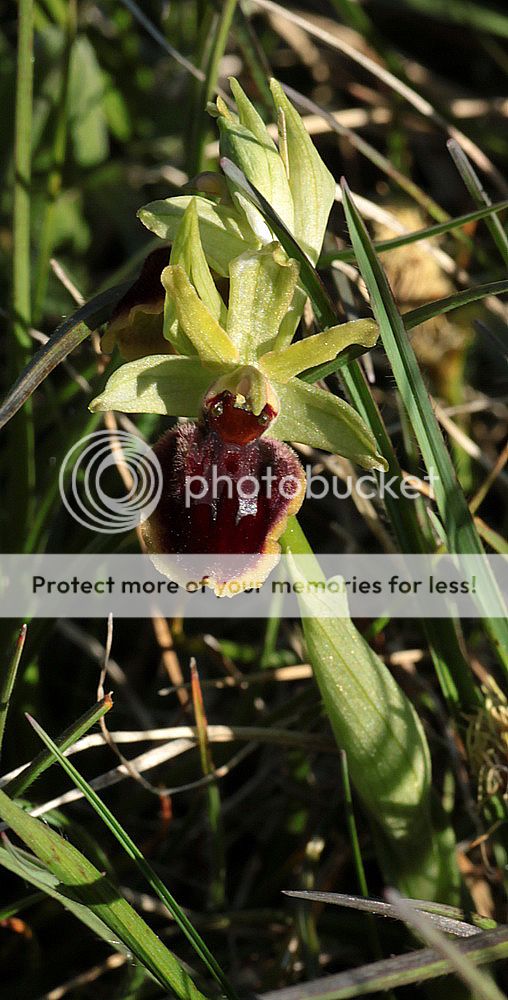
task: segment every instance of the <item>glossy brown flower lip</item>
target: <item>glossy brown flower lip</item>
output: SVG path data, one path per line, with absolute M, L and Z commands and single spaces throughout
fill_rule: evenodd
M 290 447 L 278 441 L 262 437 L 243 445 L 226 442 L 202 420 L 199 424 L 187 422 L 166 433 L 153 447 L 163 473 L 162 495 L 157 508 L 142 527 L 145 544 L 156 565 L 167 575 L 179 580 L 189 572 L 195 574 L 196 556 L 202 569 L 199 577 L 222 596 L 230 596 L 247 587 L 260 586 L 278 560 L 280 549 L 277 540 L 283 532 L 288 518 L 299 511 L 305 492 L 305 474 L 296 455 Z
M 206 420 L 209 428 L 217 433 L 225 443 L 244 445 L 251 443 L 263 434 L 278 414 L 273 406 L 267 403 L 257 416 L 246 406 L 239 406 L 233 393 L 226 390 L 207 400 L 206 408 Z

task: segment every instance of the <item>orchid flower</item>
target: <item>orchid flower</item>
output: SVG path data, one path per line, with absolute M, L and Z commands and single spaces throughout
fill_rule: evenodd
M 346 323 L 292 342 L 305 305 L 305 293 L 299 283 L 299 264 L 285 253 L 261 215 L 231 183 L 221 179 L 212 186 L 223 195 L 218 203 L 200 195 L 180 196 L 151 204 L 139 212 L 143 223 L 172 244 L 170 260 L 159 278 L 166 295 L 162 325 L 163 341 L 173 353 L 146 354 L 118 367 L 90 409 L 151 413 L 191 419 L 166 433 L 154 447 L 165 478 L 160 503 L 142 529 L 150 554 L 208 554 L 206 581 L 220 594 L 231 593 L 221 554 L 242 555 L 242 580 L 258 584 L 264 580 L 280 553 L 277 542 L 290 516 L 299 510 L 305 490 L 305 474 L 294 451 L 283 442 L 292 441 L 342 455 L 366 469 L 385 468 L 372 434 L 356 411 L 344 400 L 297 377 L 306 369 L 331 359 L 353 343 L 372 348 L 377 338 L 377 325 L 369 319 Z M 221 148 L 271 203 L 314 264 L 319 256 L 335 188 L 334 181 L 312 144 L 299 117 L 276 82 L 271 82 L 279 126 L 279 150 L 236 81 L 231 82 L 240 118 L 234 118 L 219 99 L 218 105 Z M 258 485 L 255 495 L 244 496 L 238 485 L 246 478 Z M 191 479 L 205 484 L 199 495 L 189 498 L 188 483 Z M 232 490 L 223 486 L 226 476 L 233 484 Z M 211 488 L 219 480 L 219 492 Z

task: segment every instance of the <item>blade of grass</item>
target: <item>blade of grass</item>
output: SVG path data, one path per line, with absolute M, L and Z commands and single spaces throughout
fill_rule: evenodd
M 489 296 L 503 294 L 508 292 L 508 280 L 502 280 L 477 286 L 458 292 L 451 296 L 436 300 L 404 314 L 402 317 L 405 328 L 410 330 L 431 318 L 480 300 Z
M 344 795 L 347 827 L 359 889 L 364 898 L 370 896 L 361 851 L 354 811 L 347 756 L 346 750 L 340 749 L 339 754 L 340 769 Z M 376 925 L 369 913 L 367 928 L 373 958 L 382 959 L 382 952 Z
M 438 476 L 434 480 L 434 490 L 441 519 L 446 528 L 449 550 L 455 555 L 484 554 L 484 550 L 462 490 L 458 482 L 413 351 L 385 275 L 375 253 L 368 233 L 351 197 L 347 184 L 343 180 L 344 206 L 352 243 L 356 253 L 358 263 L 369 292 L 375 316 L 379 324 L 382 339 L 400 394 L 412 423 L 427 470 Z M 496 583 L 487 561 L 479 561 L 477 600 L 485 618 L 485 625 L 501 662 L 508 675 L 508 621 Z
M 56 744 L 63 753 L 91 728 L 113 707 L 112 695 L 108 694 L 89 709 L 57 738 Z M 54 763 L 56 759 L 49 750 L 43 750 L 17 775 L 4 786 L 4 791 L 13 799 L 23 794 L 44 771 Z
M 223 0 L 217 20 L 211 44 L 205 72 L 205 78 L 199 98 L 199 105 L 196 111 L 200 126 L 197 130 L 196 141 L 191 175 L 198 173 L 204 168 L 203 153 L 203 148 L 206 137 L 206 120 L 203 121 L 207 106 L 215 94 L 220 63 L 225 51 L 230 30 L 238 0 Z
M 448 149 L 469 193 L 477 205 L 490 207 L 492 203 L 490 198 L 485 191 L 479 178 L 460 145 L 455 139 L 450 139 L 447 144 Z M 508 265 L 508 236 L 496 215 L 486 217 L 486 223 L 505 264 Z
M 450 973 L 453 969 L 449 960 L 438 955 L 434 949 L 426 948 L 405 955 L 362 966 L 351 971 L 323 977 L 312 982 L 263 994 L 261 1000 L 350 1000 L 386 990 L 431 980 Z M 482 933 L 456 945 L 460 953 L 481 966 L 508 957 L 508 927 Z
M 403 314 L 402 319 L 406 330 L 411 330 L 430 319 L 434 317 L 465 306 L 485 298 L 491 295 L 498 295 L 508 292 L 508 280 L 503 280 L 473 287 L 459 292 L 451 296 L 436 300 Z M 341 353 L 333 360 L 306 370 L 300 376 L 304 381 L 313 382 L 322 379 L 341 370 L 346 364 L 350 363 L 352 351 Z M 360 349 L 357 354 L 364 353 L 364 349 Z
M 491 979 L 479 971 L 468 957 L 460 951 L 455 943 L 446 938 L 440 930 L 432 924 L 428 917 L 419 912 L 409 901 L 404 899 L 395 890 L 386 890 L 386 896 L 401 919 L 421 937 L 427 945 L 433 948 L 440 955 L 448 961 L 455 974 L 471 989 L 476 1000 L 506 1000 L 506 996 L 502 993 Z
M 173 59 L 193 76 L 200 81 L 204 80 L 204 76 L 203 72 L 171 45 L 163 35 L 150 20 L 139 6 L 132 0 L 121 0 L 121 2 L 138 22 L 162 49 L 168 53 Z
M 443 931 L 463 938 L 472 936 L 483 930 L 488 930 L 496 928 L 496 922 L 475 913 L 467 914 L 473 923 L 466 922 L 464 912 L 458 908 L 422 900 L 411 899 L 412 905 L 418 909 L 424 911 L 433 922 Z M 367 912 L 377 916 L 396 919 L 401 919 L 391 904 L 380 900 L 331 892 L 285 890 L 285 895 L 293 896 Z
M 445 298 L 433 301 L 401 315 L 406 330 L 413 329 L 429 319 L 480 300 L 492 295 L 508 292 L 508 281 L 498 281 L 467 289 Z M 299 377 L 308 382 L 312 383 L 341 371 L 347 365 L 353 360 L 365 353 L 365 349 L 353 347 L 342 353 L 332 360 L 304 371 Z
M 19 6 L 17 81 L 16 87 L 15 150 L 15 165 L 13 227 L 13 286 L 14 332 L 17 342 L 24 351 L 29 351 L 32 345 L 28 331 L 31 319 L 30 258 L 30 201 L 31 179 L 31 146 L 33 79 L 33 0 L 20 0 Z
M 2 746 L 8 709 L 17 674 L 18 667 L 20 662 L 25 642 L 27 630 L 27 625 L 23 624 L 16 641 L 14 652 L 10 662 L 0 678 L 0 754 Z
M 475 523 L 479 534 L 488 545 L 497 553 L 503 555 L 508 555 L 508 541 L 496 531 L 492 529 L 479 517 L 475 517 Z
M 133 282 L 129 281 L 113 287 L 95 296 L 76 311 L 59 326 L 46 343 L 30 362 L 16 381 L 0 406 L 0 430 L 4 427 L 29 399 L 35 390 L 54 369 L 76 347 L 92 332 L 109 319 L 115 306 Z
M 342 748 L 339 752 L 340 768 L 346 811 L 346 823 L 352 850 L 354 863 L 359 887 L 363 897 L 367 898 L 369 894 L 360 846 L 357 829 L 353 806 L 351 788 L 347 758 L 346 752 Z
M 490 204 L 473 212 L 452 218 L 445 222 L 409 233 L 406 233 L 391 239 L 374 242 L 374 248 L 378 254 L 399 248 L 417 242 L 446 234 L 452 230 L 489 217 L 508 208 L 508 200 Z M 355 256 L 353 248 L 341 250 L 324 252 L 319 259 L 318 266 L 324 268 L 328 266 L 334 261 L 355 262 Z
M 224 909 L 226 902 L 225 892 L 226 868 L 224 837 L 220 791 L 217 781 L 213 781 L 207 784 L 205 792 L 207 798 L 208 818 L 212 842 L 212 874 L 210 882 L 210 907 L 217 910 Z M 195 659 L 191 658 L 191 688 L 200 756 L 203 775 L 210 775 L 216 772 L 211 753 L 207 731 L 207 721 L 199 676 Z
M 212 954 L 186 915 L 162 881 L 145 859 L 140 850 L 102 800 L 81 775 L 68 758 L 64 757 L 60 750 L 52 739 L 32 717 L 27 715 L 28 720 L 39 736 L 61 765 L 104 823 L 111 831 L 126 853 L 135 863 L 153 890 L 166 906 L 177 924 L 201 959 L 211 975 L 220 985 L 230 1000 L 236 1000 L 235 992 Z
M 39 891 L 28 894 L 24 896 L 12 903 L 6 905 L 0 909 L 0 922 L 8 919 L 14 916 L 40 901 L 44 898 L 44 893 Z
M 61 902 L 100 936 L 111 942 L 111 933 L 154 977 L 163 988 L 173 991 L 180 1000 L 204 1000 L 203 996 L 175 957 L 123 897 L 109 877 L 99 871 L 81 852 L 45 824 L 27 814 L 0 790 L 0 816 L 30 849 L 42 863 L 42 868 L 33 858 L 14 848 L 0 851 L 0 863 Z M 51 873 L 54 879 L 48 879 L 47 872 Z

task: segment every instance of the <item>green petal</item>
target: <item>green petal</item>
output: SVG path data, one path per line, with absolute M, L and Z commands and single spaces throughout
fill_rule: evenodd
M 256 252 L 249 251 L 232 261 L 230 267 L 230 288 L 227 331 L 229 336 L 238 349 L 242 362 L 256 362 L 260 355 L 274 346 L 281 323 L 291 306 L 298 277 L 298 266 L 296 262 L 288 259 L 278 244 L 272 244 Z
M 247 246 L 256 247 L 260 243 L 245 223 L 242 215 L 230 207 L 216 204 L 200 196 L 178 196 L 173 198 L 152 202 L 140 209 L 137 214 L 143 224 L 152 232 L 163 239 L 171 241 L 175 239 L 184 213 L 191 200 L 195 202 L 198 215 L 201 240 L 206 258 L 212 269 L 222 276 L 228 277 L 229 262 L 244 251 Z
M 214 318 L 199 297 L 183 268 L 178 265 L 171 265 L 162 272 L 161 280 L 175 304 L 178 323 L 197 351 L 203 364 L 222 367 L 238 363 L 240 359 L 239 353 L 228 335 Z
M 284 382 L 313 366 L 332 360 L 342 351 L 353 344 L 360 344 L 365 347 L 373 347 L 379 335 L 377 324 L 371 319 L 362 319 L 332 327 L 323 332 L 297 342 L 282 350 L 271 351 L 263 356 L 260 363 L 268 377 Z
M 270 436 L 285 440 L 294 441 L 341 455 L 367 469 L 386 470 L 386 462 L 378 452 L 375 440 L 363 420 L 351 406 L 331 393 L 297 379 L 293 379 L 286 384 L 273 381 L 273 387 L 281 403 L 279 416 L 270 429 Z
M 323 163 L 298 114 L 287 98 L 280 84 L 272 78 L 270 85 L 275 106 L 277 111 L 281 110 L 285 120 L 285 146 L 287 152 L 289 175 L 289 182 L 294 208 L 294 226 L 292 232 L 315 265 L 321 249 L 329 215 L 334 199 L 336 186 L 334 178 Z M 278 211 L 277 202 L 272 202 L 274 208 Z
M 218 122 L 220 133 L 220 145 L 221 155 L 228 157 L 241 168 L 247 177 L 270 202 L 291 231 L 293 231 L 294 223 L 293 201 L 284 163 L 261 118 L 235 79 L 231 79 L 230 83 L 239 111 L 239 122 L 232 121 L 230 117 L 220 116 Z M 259 212 L 248 205 L 248 216 L 255 229 L 264 240 L 273 238 Z M 259 227 L 252 213 L 259 217 Z
M 92 412 L 108 410 L 117 410 L 123 412 L 155 413 L 173 416 L 197 417 L 201 410 L 202 400 L 213 378 L 212 373 L 204 368 L 198 359 L 163 355 L 151 355 L 120 366 L 110 377 L 103 392 L 91 402 L 89 408 Z
M 193 284 L 198 294 L 215 320 L 225 327 L 227 318 L 227 309 L 215 285 L 204 251 L 200 235 L 199 220 L 197 206 L 197 198 L 193 197 L 190 202 L 184 214 L 181 225 L 171 251 L 170 264 L 182 264 Z
M 171 250 L 170 264 L 182 266 L 193 284 L 199 296 L 215 320 L 225 327 L 227 316 L 227 310 L 213 280 L 204 252 L 200 235 L 196 198 L 192 198 L 185 211 Z M 178 322 L 175 304 L 171 296 L 166 293 L 164 312 L 164 336 L 173 343 L 179 354 L 195 354 L 195 349 Z

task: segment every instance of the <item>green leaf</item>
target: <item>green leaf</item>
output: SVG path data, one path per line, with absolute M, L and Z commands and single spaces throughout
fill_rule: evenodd
M 465 556 L 469 553 L 479 555 L 485 554 L 465 496 L 459 484 L 414 353 L 392 293 L 365 226 L 352 199 L 347 184 L 343 181 L 343 203 L 352 243 L 360 269 L 370 295 L 373 311 L 379 324 L 381 337 L 404 405 L 412 425 L 428 472 L 434 475 L 433 484 L 438 510 L 446 532 L 449 551 L 454 554 Z M 486 627 L 505 670 L 508 675 L 508 619 L 496 581 L 487 560 L 478 560 L 478 572 L 476 576 L 476 600 L 484 615 Z
M 5 847 L 0 847 L 0 865 L 20 878 L 38 889 L 44 894 L 54 899 L 83 923 L 94 933 L 108 943 L 113 945 L 113 934 L 109 927 L 98 915 L 92 907 L 83 902 L 79 902 L 50 870 L 32 854 L 11 844 L 9 840 L 4 839 Z M 130 954 L 128 949 L 118 937 L 114 945 L 126 955 Z
M 70 776 L 76 787 L 80 789 L 97 814 L 114 835 L 128 856 L 132 859 L 151 887 L 164 904 L 210 972 L 222 988 L 229 1000 L 237 1000 L 234 992 L 218 963 L 189 919 L 165 885 L 146 860 L 140 850 L 105 804 L 79 772 L 68 758 L 64 756 L 51 738 L 33 718 L 27 715 L 28 720 L 46 746 L 58 760 L 64 771 Z
M 287 152 L 289 183 L 294 206 L 294 235 L 311 260 L 315 265 L 320 254 L 328 220 L 335 195 L 336 185 L 334 178 L 323 162 L 309 136 L 299 115 L 287 98 L 279 82 L 272 78 L 270 85 L 273 99 L 277 111 L 282 110 L 285 124 L 284 140 Z M 280 215 L 278 203 L 273 201 L 273 205 Z
M 275 438 L 297 442 L 344 456 L 366 469 L 386 469 L 386 462 L 378 452 L 375 440 L 364 421 L 349 404 L 331 393 L 293 378 L 288 384 L 273 382 L 274 389 L 281 403 L 280 414 L 270 430 L 270 435 Z
M 198 353 L 203 364 L 214 365 L 222 367 L 238 363 L 240 359 L 239 353 L 229 336 L 214 318 L 201 300 L 183 268 L 179 265 L 171 265 L 162 271 L 161 280 L 174 302 L 179 325 Z
M 107 122 L 103 102 L 105 87 L 105 82 L 92 45 L 83 33 L 76 40 L 72 49 L 70 67 L 69 94 L 69 126 L 73 143 L 75 160 L 83 167 L 91 167 L 103 162 L 108 157 L 109 147 Z
M 283 161 L 261 118 L 236 81 L 231 79 L 231 87 L 237 103 L 241 122 L 236 122 L 229 117 L 221 115 L 218 119 L 220 134 L 220 151 L 240 167 L 246 176 L 277 209 L 280 216 L 292 232 L 294 227 L 293 200 Z M 247 211 L 247 216 L 251 226 L 263 242 L 270 242 L 273 238 L 265 222 L 256 210 Z M 240 203 L 245 210 L 246 206 L 240 198 Z M 232 192 L 234 196 L 236 190 L 233 183 Z
M 245 251 L 247 247 L 256 248 L 259 243 L 252 231 L 245 223 L 242 216 L 231 207 L 215 204 L 204 198 L 197 196 L 175 196 L 177 197 L 152 202 L 140 209 L 137 214 L 143 224 L 153 233 L 165 240 L 174 241 L 186 208 L 192 199 L 195 203 L 199 220 L 200 237 L 206 258 L 211 268 L 224 277 L 228 277 L 230 261 Z
M 458 873 L 453 862 L 453 846 L 435 838 L 431 820 L 431 769 L 429 749 L 421 723 L 413 707 L 388 670 L 357 630 L 348 616 L 346 593 L 321 590 L 315 585 L 326 580 L 295 518 L 291 519 L 280 543 L 289 559 L 293 580 L 298 582 L 298 597 L 307 651 L 337 743 L 346 752 L 349 770 L 355 789 L 381 833 L 383 858 L 387 871 L 412 896 L 437 899 L 449 895 L 450 883 L 458 884 Z M 337 606 L 337 617 L 330 616 Z
M 203 1000 L 203 996 L 177 960 L 148 926 L 120 894 L 118 889 L 111 880 L 86 859 L 73 845 L 43 823 L 27 814 L 0 789 L 0 816 L 58 880 L 60 892 L 89 911 L 88 927 L 92 925 L 92 915 L 98 917 L 134 956 L 155 978 L 164 988 L 174 991 L 181 1000 Z M 83 920 L 83 912 L 74 907 L 75 914 Z
M 203 367 L 198 358 L 161 355 L 150 355 L 122 365 L 111 375 L 103 392 L 90 403 L 89 408 L 92 412 L 112 410 L 137 413 L 154 413 L 171 416 L 197 417 L 201 411 L 202 399 L 214 377 L 212 372 Z
M 243 362 L 254 362 L 276 342 L 281 322 L 291 309 L 298 276 L 298 264 L 293 260 L 288 260 L 280 245 L 273 243 L 258 251 L 248 251 L 231 262 L 227 331 L 230 338 L 237 348 Z
M 66 357 L 75 348 L 103 323 L 110 319 L 112 311 L 133 283 L 124 282 L 96 295 L 61 323 L 43 347 L 35 354 L 10 390 L 0 407 L 0 430 L 4 427 L 30 397 L 35 390 Z
M 346 348 L 354 344 L 359 344 L 366 348 L 372 348 L 377 340 L 379 333 L 376 323 L 369 319 L 361 319 L 332 327 L 321 333 L 303 339 L 282 350 L 272 351 L 262 356 L 261 366 L 269 377 L 285 383 L 311 366 L 329 361 Z

